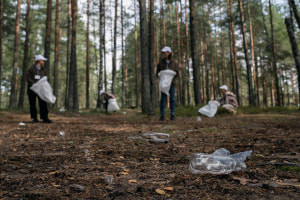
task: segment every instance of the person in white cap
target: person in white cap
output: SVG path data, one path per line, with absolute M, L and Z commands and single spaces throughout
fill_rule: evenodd
M 111 99 L 115 99 L 115 96 L 112 94 L 108 92 L 106 92 L 103 90 L 102 89 L 99 93 L 101 97 L 102 96 L 104 97 L 103 101 L 103 105 L 106 111 L 107 114 L 107 112 L 108 106 L 110 98 Z
M 221 106 L 227 111 L 236 114 L 238 106 L 238 101 L 237 103 L 236 97 L 232 92 L 228 91 L 228 87 L 225 85 L 221 85 L 223 86 L 219 87 L 221 94 L 222 92 L 223 97 L 220 102 Z
M 45 68 L 44 69 L 44 64 L 47 59 L 41 55 L 37 55 L 36 57 L 35 55 L 35 62 L 33 66 L 29 68 L 26 74 L 26 77 L 28 85 L 27 93 L 29 98 L 30 109 L 30 113 L 33 124 L 38 122 L 37 116 L 36 101 L 37 96 L 38 98 L 40 110 L 40 117 L 43 121 L 45 123 L 52 123 L 52 122 L 48 117 L 48 112 L 47 103 L 40 98 L 35 92 L 30 89 L 31 86 L 43 77 L 47 76 L 47 72 Z
M 165 46 L 161 51 L 162 58 L 160 62 L 157 66 L 156 76 L 158 77 L 159 72 L 162 70 L 170 69 L 175 71 L 176 72 L 176 76 L 173 78 L 169 93 L 170 95 L 170 107 L 171 115 L 170 120 L 175 120 L 175 95 L 176 85 L 178 74 L 178 64 L 173 60 L 172 55 L 171 47 Z M 159 120 L 162 121 L 164 120 L 165 108 L 167 99 L 167 95 L 165 93 L 161 92 L 160 107 L 160 116 Z

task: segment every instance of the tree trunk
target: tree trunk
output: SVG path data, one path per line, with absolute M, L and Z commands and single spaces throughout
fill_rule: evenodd
M 258 91 L 259 89 L 257 84 L 255 83 L 258 83 L 257 78 L 257 67 L 255 59 L 254 44 L 254 37 L 252 23 L 251 17 L 251 13 L 249 1 L 247 3 L 248 13 L 249 25 L 250 29 L 250 33 L 251 51 L 251 68 L 253 71 L 253 75 L 254 85 L 252 90 L 253 94 L 252 98 L 253 98 L 252 100 L 255 106 L 259 104 L 258 99 Z M 252 81 L 252 77 L 250 77 L 251 79 L 251 83 Z M 256 94 L 255 92 L 256 90 Z M 251 70 L 250 71 L 251 73 Z
M 25 30 L 26 33 L 24 47 L 23 67 L 22 71 L 21 86 L 19 98 L 18 107 L 20 108 L 24 108 L 24 100 L 26 84 L 26 74 L 28 63 L 28 58 L 29 44 L 30 26 L 30 0 L 27 0 L 27 4 L 26 21 L 26 26 Z
M 188 19 L 188 9 L 187 0 L 185 0 L 185 28 L 186 44 L 186 65 L 187 75 L 186 79 L 187 89 L 187 95 L 188 105 L 191 105 L 191 101 L 190 86 L 189 82 L 190 80 L 190 72 L 189 74 L 190 69 L 189 60 L 190 62 L 189 47 L 189 36 Z
M 142 112 L 146 114 L 152 114 L 153 112 L 152 104 L 150 78 L 149 55 L 147 42 L 149 41 L 147 37 L 146 9 L 145 4 L 145 0 L 139 0 L 140 10 L 140 39 L 141 59 L 141 69 L 142 89 Z
M 287 0 L 289 1 L 289 5 L 292 7 L 293 13 L 295 17 L 296 21 L 298 25 L 299 30 L 300 28 L 300 17 L 298 13 L 297 7 L 294 0 Z
M 192 62 L 193 72 L 194 90 L 194 94 L 195 104 L 198 105 L 201 103 L 200 89 L 199 86 L 200 85 L 199 78 L 200 77 L 199 70 L 199 66 L 197 58 L 197 47 L 196 40 L 197 42 L 196 35 L 196 30 L 195 23 L 196 25 L 194 6 L 194 0 L 189 0 L 190 8 L 190 23 L 191 41 L 191 50 Z
M 100 108 L 102 104 L 101 100 L 100 91 L 103 90 L 103 70 L 104 66 L 105 44 L 105 0 L 100 0 L 99 9 L 99 30 L 100 38 L 99 42 L 100 46 L 99 51 L 100 63 L 98 77 L 97 97 L 97 101 L 96 108 Z
M 59 21 L 59 7 L 60 5 L 59 0 L 56 0 L 56 11 L 55 28 L 55 53 L 54 70 L 54 94 L 57 98 L 56 102 L 55 103 L 55 108 L 59 107 L 58 106 L 58 95 L 59 77 L 59 71 L 60 53 L 60 38 Z
M 13 59 L 13 71 L 11 85 L 11 91 L 9 107 L 12 108 L 16 108 L 17 104 L 17 82 L 18 82 L 17 78 L 17 74 L 19 62 L 19 44 L 20 26 L 20 22 L 21 4 L 21 0 L 18 0 L 17 3 L 16 19 L 15 36 L 14 56 Z
M 275 44 L 274 32 L 273 23 L 272 9 L 271 5 L 271 1 L 269 0 L 269 4 L 270 20 L 271 30 L 271 34 L 272 46 L 271 44 L 272 50 L 272 61 L 273 69 L 275 80 L 276 89 L 277 99 L 276 106 L 281 106 L 280 92 L 279 89 L 279 83 L 277 67 Z
M 139 77 L 138 64 L 139 66 L 138 59 L 138 49 L 137 32 L 137 22 L 136 17 L 137 19 L 136 5 L 136 1 L 134 1 L 134 8 L 135 24 L 134 30 L 135 32 L 135 88 L 136 104 L 136 108 L 140 107 L 139 106 Z
M 2 43 L 3 27 L 3 0 L 0 0 L 0 108 L 1 110 L 2 97 L 1 99 L 2 94 L 2 90 L 1 86 L 2 82 L 2 57 L 3 59 L 2 52 Z
M 122 102 L 122 106 L 124 109 L 125 105 L 126 98 L 125 83 L 125 65 L 124 58 L 125 60 L 124 51 L 124 19 L 123 0 L 121 0 L 121 27 L 122 25 L 121 32 L 121 36 L 122 52 L 121 64 L 122 78 L 122 99 L 121 97 Z
M 246 65 L 247 71 L 248 90 L 248 95 L 249 103 L 251 106 L 255 106 L 255 102 L 253 96 L 253 89 L 252 78 L 251 67 L 249 63 L 248 53 L 247 40 L 246 31 L 244 25 L 244 13 L 242 0 L 238 0 L 240 14 L 241 24 L 241 28 L 243 36 L 243 43 L 245 58 Z
M 286 26 L 290 41 L 294 58 L 297 71 L 298 75 L 298 99 L 300 99 L 300 56 L 298 48 L 297 41 L 294 34 L 293 24 L 292 23 L 291 18 L 286 18 L 285 21 Z
M 51 32 L 52 14 L 52 0 L 47 0 L 47 10 L 46 27 L 45 35 L 44 52 L 44 57 L 48 59 L 44 66 L 48 73 L 49 76 L 50 74 L 50 54 L 51 48 L 50 50 L 51 42 Z M 50 82 L 50 77 L 48 77 L 48 81 Z
M 68 0 L 68 7 L 67 24 L 67 57 L 66 76 L 66 82 L 65 99 L 65 107 L 69 107 L 68 102 L 69 104 L 69 96 L 70 78 L 70 50 L 71 32 L 71 0 Z
M 234 69 L 233 52 L 233 45 L 231 31 L 231 27 L 233 22 L 230 20 L 232 20 L 231 17 L 231 9 L 230 11 L 231 6 L 229 4 L 229 0 L 227 0 L 227 7 L 228 11 L 227 12 L 229 23 L 228 30 L 229 46 L 230 54 L 229 52 L 230 58 L 230 69 L 231 71 L 230 75 L 231 73 L 230 79 L 231 83 L 232 91 L 236 91 L 235 86 L 235 82 Z
M 296 97 L 295 93 L 294 78 L 294 73 L 292 69 L 291 72 L 291 81 L 292 91 L 292 95 L 294 106 L 297 106 Z
M 150 86 L 151 100 L 153 109 L 155 109 L 157 104 L 156 89 L 156 80 L 155 73 L 154 71 L 156 66 L 154 66 L 154 33 L 155 35 L 154 24 L 155 20 L 154 15 L 154 0 L 149 0 L 150 7 L 149 8 L 149 44 L 149 52 L 148 50 L 149 56 L 149 68 Z
M 116 58 L 117 38 L 117 24 L 118 12 L 117 14 L 118 10 L 118 0 L 115 0 L 115 10 L 114 27 L 114 32 L 113 49 L 113 60 L 112 77 L 112 86 L 111 90 L 114 95 L 115 90 L 116 78 L 116 62 L 117 58 Z
M 90 57 L 89 53 L 90 47 L 89 36 L 90 14 L 90 0 L 87 0 L 87 19 L 86 36 L 86 109 L 90 108 L 89 107 L 89 95 L 90 79 L 89 75 L 90 71 Z
M 234 24 L 233 15 L 232 4 L 232 0 L 229 0 L 229 4 L 230 22 L 231 30 L 232 44 L 233 56 L 235 72 L 235 83 L 236 95 L 238 103 L 240 104 L 240 100 L 239 83 L 239 74 L 237 58 L 237 53 L 235 41 L 235 35 Z
M 71 53 L 70 72 L 70 81 L 69 94 L 69 98 L 68 109 L 71 110 L 78 110 L 79 107 L 78 102 L 78 88 L 77 69 L 77 65 L 76 46 L 76 39 L 77 19 L 77 0 L 72 0 L 72 30 Z

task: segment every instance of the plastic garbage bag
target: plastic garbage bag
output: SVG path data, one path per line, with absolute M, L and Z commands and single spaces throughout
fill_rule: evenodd
M 48 81 L 46 76 L 40 79 L 40 80 L 33 84 L 31 88 L 30 89 L 34 91 L 41 99 L 48 103 L 50 103 L 54 104 L 56 100 L 56 98 L 53 94 L 52 88 L 51 87 Z
M 109 99 L 108 102 L 108 109 L 107 110 L 108 112 L 112 112 L 120 110 L 120 109 L 117 103 L 116 99 Z
M 143 137 L 145 137 L 147 141 L 158 142 L 166 143 L 169 142 L 170 135 L 166 133 L 145 133 L 144 132 Z
M 167 69 L 165 70 L 163 70 L 159 72 L 158 76 L 160 77 L 159 88 L 161 91 L 162 92 L 169 96 L 169 92 L 172 82 L 173 79 L 176 74 L 177 73 L 173 70 Z
M 246 164 L 244 162 L 248 156 L 250 156 L 253 150 L 238 153 L 234 154 L 229 154 L 231 153 L 227 150 L 223 148 L 222 148 L 217 150 L 213 153 L 212 154 L 200 153 L 193 154 L 193 156 L 190 162 L 189 168 L 192 173 L 195 174 L 211 173 L 212 174 L 228 174 L 232 172 L 233 171 L 238 171 L 246 168 Z
M 199 109 L 198 112 L 208 117 L 214 117 L 220 104 L 218 101 L 209 101 L 208 104 Z

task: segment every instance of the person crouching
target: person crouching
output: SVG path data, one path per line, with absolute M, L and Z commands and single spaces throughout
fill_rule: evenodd
M 238 106 L 238 103 L 236 99 L 236 95 L 229 91 L 228 92 L 228 87 L 226 85 L 222 85 L 224 86 L 219 87 L 221 94 L 222 92 L 223 97 L 220 102 L 222 108 L 223 108 L 227 111 L 231 113 L 236 114 Z
M 103 96 L 103 105 L 106 112 L 107 114 L 108 110 L 109 100 L 111 99 L 115 99 L 115 96 L 112 94 L 108 92 L 106 92 L 102 90 L 100 92 L 100 96 Z

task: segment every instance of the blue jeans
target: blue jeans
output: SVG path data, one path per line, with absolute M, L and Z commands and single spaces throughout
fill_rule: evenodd
M 170 109 L 171 115 L 175 115 L 175 86 L 172 85 L 169 91 L 170 97 Z M 165 93 L 161 92 L 160 107 L 160 112 L 161 116 L 164 116 L 165 112 L 165 110 L 167 99 L 167 95 Z

